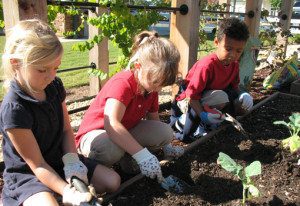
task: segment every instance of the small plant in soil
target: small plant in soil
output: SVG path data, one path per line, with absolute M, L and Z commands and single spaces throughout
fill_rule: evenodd
M 284 125 L 289 129 L 291 136 L 281 141 L 284 148 L 289 148 L 291 153 L 292 153 L 296 152 L 300 150 L 300 139 L 299 135 L 300 131 L 300 113 L 293 113 L 289 118 L 290 122 L 280 121 L 278 121 L 272 122 L 276 125 L 280 125 L 280 124 Z
M 256 187 L 251 179 L 252 176 L 260 175 L 261 173 L 261 164 L 259 161 L 255 161 L 251 163 L 251 164 L 244 168 L 240 165 L 235 162 L 231 157 L 224 153 L 220 152 L 217 161 L 218 165 L 219 164 L 227 171 L 235 175 L 241 180 L 243 187 L 243 197 L 242 204 L 245 205 L 247 199 L 248 200 L 249 200 L 253 197 L 257 197 L 261 194 L 260 193 L 257 187 Z

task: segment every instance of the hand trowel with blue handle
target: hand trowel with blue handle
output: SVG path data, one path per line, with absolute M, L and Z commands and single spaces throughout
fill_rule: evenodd
M 172 175 L 169 175 L 169 176 L 165 178 L 163 176 L 162 180 L 159 180 L 159 182 L 161 185 L 161 187 L 168 191 L 179 194 L 181 194 L 186 192 L 192 187 L 184 181 L 180 179 L 179 178 Z

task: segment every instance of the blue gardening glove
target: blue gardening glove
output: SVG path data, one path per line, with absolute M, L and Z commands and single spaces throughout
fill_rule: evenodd
M 239 100 L 242 104 L 242 108 L 248 111 L 253 107 L 253 99 L 251 95 L 249 93 L 245 92 L 239 95 Z
M 142 174 L 146 176 L 146 177 L 150 177 L 152 179 L 158 178 L 156 179 L 161 182 L 163 179 L 161 168 L 160 164 L 156 156 L 155 156 L 149 152 L 147 148 L 144 148 L 132 156 L 137 162 L 140 168 Z
M 216 124 L 220 123 L 224 121 L 224 115 L 219 111 L 215 109 L 213 109 L 217 112 L 213 113 L 202 111 L 200 114 L 201 121 L 209 125 Z
M 74 176 L 78 177 L 80 179 L 88 185 L 88 181 L 87 174 L 88 170 L 86 166 L 80 161 L 77 153 L 66 153 L 62 158 L 63 164 L 64 162 L 64 167 L 63 169 L 65 174 L 65 178 L 68 183 L 70 183 L 71 177 Z

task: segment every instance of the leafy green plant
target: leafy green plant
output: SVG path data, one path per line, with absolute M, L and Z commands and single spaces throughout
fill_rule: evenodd
M 292 42 L 297 43 L 295 44 L 300 44 L 300 34 L 295 34 L 292 38 Z
M 4 19 L 3 8 L 3 4 L 1 0 L 0 3 L 0 28 L 4 28 Z
M 243 187 L 243 197 L 242 204 L 245 205 L 245 202 L 253 197 L 257 197 L 261 194 L 260 193 L 258 189 L 254 184 L 251 179 L 252 176 L 260 175 L 261 173 L 261 164 L 258 160 L 253 162 L 245 168 L 235 162 L 231 157 L 224 153 L 220 152 L 217 161 L 218 165 L 219 164 L 227 171 L 235 175 L 241 180 Z
M 47 8 L 47 12 L 48 22 L 51 27 L 55 32 L 56 30 L 56 29 L 54 25 L 54 21 L 59 13 L 61 13 L 66 14 L 71 16 L 80 15 L 82 13 L 80 9 L 78 9 L 74 6 L 72 6 L 64 7 L 56 5 L 48 5 Z M 79 28 L 82 27 L 83 29 L 83 22 L 82 21 L 82 25 L 79 26 Z
M 280 8 L 281 4 L 282 4 L 282 0 L 270 0 L 270 5 L 271 3 L 272 8 L 278 8 L 276 9 Z
M 273 122 L 273 124 L 278 125 L 284 125 L 289 129 L 291 136 L 281 141 L 284 148 L 289 148 L 291 153 L 293 153 L 299 150 L 300 148 L 300 139 L 299 135 L 300 131 L 300 113 L 293 113 L 289 118 L 290 122 L 281 121 L 277 121 Z

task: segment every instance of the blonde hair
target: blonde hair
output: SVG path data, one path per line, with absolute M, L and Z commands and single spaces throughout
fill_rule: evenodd
M 27 20 L 21 21 L 12 28 L 6 31 L 6 42 L 4 52 L 2 58 L 2 66 L 4 70 L 4 88 L 7 90 L 9 87 L 10 83 L 15 77 L 15 69 L 11 63 L 10 59 L 17 59 L 20 67 L 25 70 L 25 78 L 26 86 L 29 90 L 33 91 L 27 79 L 26 78 L 29 65 L 37 66 L 44 65 L 54 60 L 62 54 L 63 48 L 58 38 L 48 25 L 42 21 L 37 19 Z
M 165 38 L 162 38 L 158 36 L 157 32 L 153 31 L 143 31 L 134 38 L 134 43 L 132 49 L 132 56 L 130 62 L 138 61 L 142 66 L 143 70 L 147 70 L 147 80 L 148 82 L 157 84 L 161 86 L 166 86 L 171 85 L 175 83 L 178 72 L 178 67 L 180 59 L 180 55 L 178 50 L 172 42 Z

